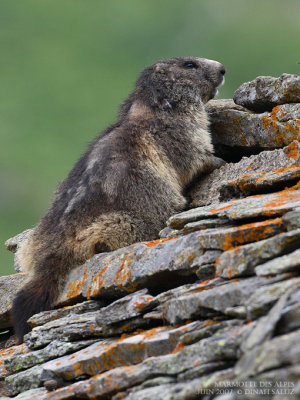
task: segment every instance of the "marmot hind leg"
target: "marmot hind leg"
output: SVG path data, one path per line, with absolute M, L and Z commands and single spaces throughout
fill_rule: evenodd
M 79 233 L 76 237 L 76 245 L 74 249 L 77 259 L 89 259 L 95 254 L 103 252 L 112 251 L 132 244 L 141 241 L 154 239 L 158 233 L 158 229 L 135 216 L 125 212 L 113 212 L 102 215 L 88 227 Z

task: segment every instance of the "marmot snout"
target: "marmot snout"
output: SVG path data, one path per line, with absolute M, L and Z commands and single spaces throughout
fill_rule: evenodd
M 216 94 L 217 88 L 224 81 L 225 67 L 218 62 L 201 58 L 187 57 L 160 61 L 145 69 L 137 80 L 135 89 L 121 106 L 117 121 L 98 136 L 75 165 L 56 193 L 51 207 L 35 229 L 33 235 L 21 246 L 20 255 L 24 269 L 30 272 L 30 280 L 18 293 L 13 304 L 12 315 L 19 342 L 30 329 L 26 321 L 34 314 L 52 307 L 70 269 L 82 263 L 98 252 L 111 251 L 135 242 L 154 239 L 172 214 L 183 210 L 186 204 L 183 194 L 185 187 L 197 176 L 220 165 L 220 161 L 214 157 L 204 104 Z

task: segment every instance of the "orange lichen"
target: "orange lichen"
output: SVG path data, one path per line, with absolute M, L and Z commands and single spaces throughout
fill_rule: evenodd
M 208 211 L 208 212 L 213 213 L 218 213 L 220 211 L 231 208 L 234 203 L 232 202 L 228 204 L 228 205 L 216 208 L 209 210 Z
M 171 353 L 173 354 L 176 353 L 180 352 L 185 346 L 183 343 L 178 343 L 176 347 L 175 347 Z
M 203 322 L 203 326 L 205 327 L 213 325 L 218 324 L 221 322 L 219 321 L 211 320 L 207 320 Z
M 291 193 L 291 189 L 295 190 L 295 186 L 292 188 L 289 188 L 277 193 L 275 193 L 279 196 L 267 202 L 266 203 L 263 208 L 265 209 L 267 208 L 271 209 L 275 207 L 280 207 L 285 205 L 289 203 L 290 201 L 295 200 L 300 200 L 300 192 L 296 193 Z
M 234 271 L 232 269 L 228 269 L 228 278 L 231 279 L 233 275 Z
M 199 287 L 192 292 L 195 293 L 201 292 L 205 290 L 211 289 L 213 287 L 212 285 L 204 286 L 207 285 L 210 281 L 212 284 L 215 280 L 215 278 L 211 279 L 203 281 L 198 285 Z
M 134 303 L 134 307 L 140 311 L 142 311 L 148 304 L 150 300 L 152 300 L 153 297 L 151 296 L 143 296 L 140 298 Z
M 176 239 L 178 237 L 170 237 L 166 238 L 163 238 L 150 241 L 141 242 L 144 244 L 149 247 L 153 247 L 157 246 L 157 245 L 165 242 L 168 241 Z
M 69 298 L 73 298 L 77 297 L 80 293 L 85 282 L 88 276 L 88 272 L 86 267 L 80 280 L 74 280 L 74 281 L 69 283 L 68 286 L 69 289 L 66 295 L 68 299 Z
M 274 183 L 282 179 L 281 174 L 285 172 L 291 172 L 294 174 L 290 177 L 296 179 L 299 175 L 300 169 L 299 171 L 300 164 L 296 164 L 291 166 L 283 167 L 279 168 L 268 171 L 257 171 L 248 173 L 243 175 L 236 180 L 230 182 L 231 185 L 238 188 L 240 192 L 244 193 L 250 190 L 258 187 L 261 183 L 263 184 L 269 174 L 278 174 L 278 178 L 276 175 L 272 180 Z
M 299 157 L 298 145 L 296 141 L 293 141 L 285 148 L 283 150 L 286 155 L 290 160 L 291 158 L 295 160 Z
M 127 254 L 126 254 L 121 264 L 116 273 L 115 280 L 116 285 L 120 288 L 120 287 L 124 287 L 127 286 L 128 291 L 134 291 L 136 284 L 133 284 L 130 280 L 131 273 L 131 269 L 129 267 L 132 261 L 130 258 L 134 253 L 135 252 L 131 252 Z
M 263 127 L 266 130 L 271 142 L 272 142 L 278 146 L 285 144 L 287 134 L 290 133 L 295 136 L 295 140 L 297 138 L 297 134 L 299 134 L 300 124 L 300 120 L 294 119 L 292 120 L 296 126 L 293 126 L 292 122 L 282 122 L 278 121 L 277 115 L 280 110 L 280 105 L 274 107 L 271 112 L 261 116 L 261 119 Z M 283 117 L 285 112 L 281 109 L 281 117 Z M 275 133 L 272 136 L 272 130 Z
M 0 378 L 2 375 L 3 377 L 5 373 L 4 360 L 9 357 L 19 354 L 25 354 L 29 352 L 29 351 L 26 345 L 25 344 L 21 344 L 21 345 L 12 346 L 12 347 L 5 349 L 0 350 Z
M 283 225 L 281 218 L 276 218 L 274 219 L 260 222 L 256 222 L 242 225 L 235 228 L 231 228 L 230 232 L 226 234 L 223 246 L 223 251 L 229 250 L 235 247 L 243 244 L 252 242 L 264 239 L 273 235 L 277 233 Z
M 108 265 L 107 265 L 101 269 L 93 278 L 91 286 L 88 288 L 87 295 L 88 300 L 89 298 L 97 296 L 100 292 L 103 285 L 104 279 L 104 277 L 103 276 L 108 267 Z

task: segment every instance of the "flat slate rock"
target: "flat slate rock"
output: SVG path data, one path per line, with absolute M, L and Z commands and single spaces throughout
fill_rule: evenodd
M 24 340 L 28 348 L 32 350 L 44 347 L 56 339 L 65 342 L 74 342 L 74 341 L 91 339 L 103 336 L 102 328 L 96 324 L 96 319 L 97 311 L 92 312 L 87 312 L 81 315 L 71 314 L 61 318 L 47 322 L 43 325 L 33 328 L 29 333 L 24 336 Z
M 300 145 L 299 141 L 295 140 L 287 146 L 281 149 L 269 150 L 263 151 L 256 155 L 252 155 L 249 157 L 243 157 L 238 163 L 228 163 L 204 177 L 197 183 L 192 188 L 189 192 L 192 202 L 192 207 L 207 205 L 237 197 L 244 197 L 253 193 L 263 193 L 266 189 L 269 193 L 272 186 L 276 192 L 278 184 L 286 182 L 285 186 L 297 179 L 300 160 Z M 292 175 L 295 171 L 297 176 Z
M 97 375 L 83 382 L 78 382 L 64 388 L 59 389 L 54 393 L 49 395 L 49 400 L 70 399 L 74 398 L 75 396 L 93 398 L 104 397 L 138 384 L 144 382 L 140 390 L 148 386 L 158 385 L 160 386 L 164 383 L 162 379 L 167 378 L 171 378 L 178 374 L 180 380 L 191 379 L 192 373 L 197 376 L 201 376 L 204 372 L 208 373 L 213 366 L 224 366 L 226 369 L 226 362 L 219 364 L 221 358 L 230 362 L 236 359 L 237 353 L 237 347 L 235 339 L 239 333 L 240 327 L 233 326 L 229 329 L 221 331 L 216 334 L 192 345 L 179 347 L 176 351 L 171 354 L 156 356 L 149 358 L 138 364 L 129 367 L 125 366 L 115 368 Z M 186 377 L 182 374 L 189 374 Z
M 100 373 L 117 367 L 136 364 L 150 357 L 166 354 L 172 352 L 175 348 L 180 337 L 189 331 L 197 328 L 197 322 L 193 322 L 176 328 L 164 327 L 160 327 L 138 333 L 124 338 L 116 339 L 108 339 L 94 344 L 69 356 L 66 356 L 43 365 L 43 381 L 60 378 L 67 381 L 72 380 L 83 375 L 93 376 Z
M 255 270 L 256 275 L 261 276 L 267 276 L 280 274 L 286 272 L 299 271 L 300 267 L 300 248 L 290 253 L 273 259 L 257 266 Z
M 143 289 L 141 290 L 117 300 L 111 304 L 106 307 L 102 308 L 96 316 L 96 321 L 99 326 L 108 325 L 127 320 L 131 318 L 136 317 L 142 314 L 145 310 L 149 309 L 149 303 L 154 298 L 149 294 L 147 289 Z M 153 301 L 150 308 L 154 307 Z
M 300 346 L 299 339 L 300 331 L 298 330 L 287 334 L 276 337 L 257 346 L 250 351 L 244 354 L 235 366 L 235 373 L 240 378 L 247 378 L 259 373 L 284 366 L 285 365 L 300 364 Z
M 281 191 L 269 194 L 256 195 L 221 203 L 194 208 L 184 212 L 171 216 L 167 223 L 171 228 L 178 229 L 183 228 L 187 223 L 205 219 L 220 217 L 237 222 L 244 219 L 249 219 L 259 217 L 269 217 L 280 216 L 296 208 L 300 207 L 300 190 L 285 189 Z
M 0 301 L 0 329 L 4 329 L 13 326 L 10 319 L 9 312 L 13 300 L 17 291 L 24 285 L 26 278 L 25 274 L 14 274 L 16 275 L 2 276 L 0 278 L 0 294 L 1 292 Z
M 58 340 L 54 340 L 50 343 L 44 348 L 40 350 L 29 352 L 28 350 L 23 354 L 13 354 L 8 357 L 4 360 L 4 365 L 6 373 L 6 376 L 17 373 L 21 371 L 32 367 L 38 364 L 42 364 L 49 360 L 57 358 L 69 353 L 71 353 L 88 346 L 95 342 L 92 340 L 85 340 L 74 342 L 63 342 Z
M 279 234 L 270 238 L 241 246 L 235 248 L 224 252 L 218 259 L 216 263 L 216 274 L 224 278 L 233 278 L 252 275 L 255 273 L 254 267 L 280 255 L 290 252 L 299 248 L 300 246 L 300 229 L 297 230 L 291 231 Z
M 263 287 L 258 287 L 246 300 L 244 304 L 246 308 L 247 312 L 247 320 L 254 320 L 263 316 L 267 314 L 271 308 L 276 302 L 278 299 L 288 292 L 292 298 L 294 293 L 299 294 L 300 277 L 295 277 L 293 278 L 284 280 L 274 283 L 270 282 L 270 284 Z
M 286 146 L 294 140 L 297 140 L 300 130 L 300 103 L 279 105 L 273 108 L 271 112 L 256 113 L 236 104 L 230 99 L 212 100 L 207 103 L 206 107 L 211 123 L 211 128 L 214 144 L 218 146 L 226 146 L 239 148 L 248 152 L 260 150 L 273 149 Z
M 14 262 L 14 267 L 16 272 L 21 272 L 23 271 L 22 264 L 21 260 L 19 259 L 18 252 L 18 248 L 20 247 L 21 243 L 27 240 L 32 234 L 34 230 L 35 229 L 27 229 L 21 233 L 9 239 L 5 242 L 5 245 L 7 249 L 8 250 L 14 253 L 15 253 Z
M 58 304 L 63 304 L 83 298 L 88 299 L 98 297 L 109 299 L 114 299 L 136 291 L 145 287 L 158 289 L 161 285 L 164 289 L 168 289 L 168 285 L 175 286 L 180 276 L 182 282 L 182 276 L 195 276 L 195 269 L 190 268 L 193 260 L 204 253 L 197 239 L 198 231 L 177 239 L 160 239 L 155 241 L 140 243 L 109 253 L 96 255 L 89 261 L 85 264 L 71 271 L 64 289 L 58 301 Z M 160 280 L 161 275 L 164 275 L 164 279 Z M 166 275 L 170 277 L 170 280 L 166 279 Z
M 101 301 L 89 300 L 70 306 L 66 306 L 62 308 L 46 311 L 36 314 L 28 320 L 29 323 L 32 328 L 43 325 L 51 321 L 55 321 L 61 318 L 69 316 L 84 314 L 88 312 L 92 312 L 98 310 L 105 305 Z
M 300 76 L 292 74 L 283 74 L 278 78 L 267 76 L 260 76 L 249 82 L 244 83 L 235 91 L 233 99 L 234 99 L 235 103 L 255 111 L 263 111 L 270 110 L 277 105 L 287 103 L 300 103 Z
M 283 221 L 288 230 L 292 230 L 300 228 L 300 206 L 299 208 L 295 208 L 293 211 L 286 213 L 283 217 Z
M 248 299 L 256 292 L 258 288 L 262 286 L 262 290 L 272 283 L 272 278 L 252 277 L 243 280 L 231 282 L 229 281 L 224 281 L 222 285 L 210 288 L 209 287 L 203 288 L 199 287 L 193 291 L 171 299 L 164 304 L 164 317 L 166 321 L 172 324 L 176 324 L 188 320 L 201 317 L 202 319 L 208 315 L 220 315 L 220 313 L 226 313 L 228 308 L 247 303 Z

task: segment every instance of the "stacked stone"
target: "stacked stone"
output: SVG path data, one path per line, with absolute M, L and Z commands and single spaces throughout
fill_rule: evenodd
M 240 398 L 290 399 L 300 395 L 300 289 L 300 144 L 297 139 L 300 132 L 300 76 L 283 74 L 280 78 L 260 77 L 241 86 L 234 95 L 235 104 L 230 100 L 212 100 L 207 107 L 212 119 L 212 131 L 217 144 L 231 147 L 240 160 L 235 163 L 228 163 L 201 180 L 190 192 L 194 208 L 171 217 L 158 240 L 136 244 L 110 253 L 99 254 L 71 272 L 55 309 L 33 316 L 30 321 L 33 330 L 25 338 L 25 344 L 16 346 L 11 338 L 0 341 L 0 369 L 3 396 L 9 394 L 17 399 L 107 399 L 120 400 L 214 398 L 233 400 Z M 12 296 L 25 280 L 24 273 L 0 278 L 0 328 L 9 330 L 11 326 L 8 314 Z M 27 232 L 7 241 L 7 247 L 16 254 L 16 265 L 19 269 L 18 246 L 31 233 Z M 241 158 L 246 150 L 254 155 Z

